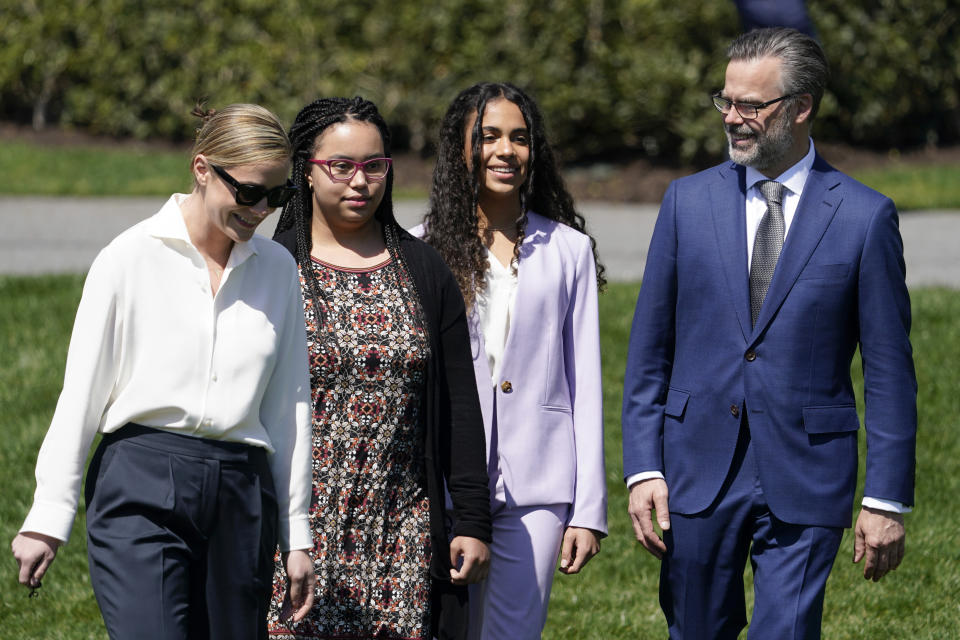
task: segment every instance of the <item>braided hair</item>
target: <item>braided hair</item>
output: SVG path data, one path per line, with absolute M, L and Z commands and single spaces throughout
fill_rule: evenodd
M 425 217 L 425 240 L 437 250 L 453 272 L 467 305 L 472 307 L 477 293 L 485 287 L 484 274 L 489 265 L 486 251 L 479 234 L 477 209 L 483 169 L 481 155 L 483 114 L 488 103 L 500 99 L 507 99 L 519 108 L 530 134 L 530 149 L 528 177 L 519 191 L 521 216 L 516 223 L 517 239 L 514 246 L 514 257 L 518 260 L 527 220 L 527 211 L 533 211 L 588 235 L 596 261 L 598 286 L 602 290 L 606 283 L 604 266 L 599 262 L 595 239 L 585 232 L 585 219 L 578 212 L 558 170 L 552 148 L 547 140 L 543 118 L 534 100 L 515 85 L 507 83 L 479 83 L 461 92 L 452 102 L 441 124 L 436 165 L 434 170 L 428 211 Z M 473 113 L 477 114 L 472 133 L 472 172 L 468 167 L 464 154 L 467 121 Z
M 312 236 L 312 194 L 306 179 L 307 160 L 311 158 L 318 138 L 332 125 L 354 121 L 371 123 L 378 129 L 383 143 L 385 157 L 391 157 L 389 128 L 374 103 L 358 96 L 353 98 L 320 98 L 304 107 L 297 115 L 288 135 L 292 146 L 292 180 L 298 188 L 298 192 L 283 209 L 275 229 L 274 238 L 291 228 L 295 228 L 296 240 L 295 258 L 308 285 L 305 293 L 311 297 L 316 314 L 318 327 L 322 325 L 322 306 L 318 303 L 324 299 L 311 264 Z M 392 200 L 393 172 L 391 168 L 384 182 L 384 194 L 373 216 L 381 224 L 386 245 L 392 259 L 398 260 L 406 269 L 406 263 L 399 250 L 399 226 L 394 215 Z

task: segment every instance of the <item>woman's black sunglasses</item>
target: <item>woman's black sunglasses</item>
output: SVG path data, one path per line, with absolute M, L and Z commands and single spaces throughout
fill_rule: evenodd
M 268 189 L 261 185 L 240 183 L 222 168 L 216 165 L 210 164 L 212 168 L 222 179 L 235 188 L 235 200 L 238 205 L 245 206 L 254 206 L 266 196 L 268 207 L 283 207 L 299 189 L 289 179 L 286 184 Z

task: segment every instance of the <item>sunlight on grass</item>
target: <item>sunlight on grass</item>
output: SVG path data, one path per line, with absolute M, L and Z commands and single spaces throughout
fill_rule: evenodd
M 0 156 L 0 174 L 5 177 L 0 183 L 0 194 L 12 195 L 63 196 L 165 196 L 175 192 L 189 192 L 191 186 L 189 170 L 189 150 L 164 150 L 150 151 L 138 149 L 77 146 L 52 147 L 17 141 L 3 141 Z M 395 186 L 394 200 L 425 199 L 428 195 L 424 189 L 414 186 Z
M 0 156 L 0 174 L 5 177 L 0 183 L 0 194 L 19 195 L 105 196 L 114 195 L 167 195 L 174 192 L 187 192 L 190 187 L 187 150 L 145 150 L 88 146 L 73 146 L 53 147 L 18 141 L 3 141 L 3 152 Z M 910 165 L 892 163 L 887 167 L 858 171 L 853 175 L 869 186 L 891 197 L 900 210 L 960 208 L 960 165 Z M 418 186 L 397 187 L 393 196 L 397 199 L 426 198 L 427 194 Z
M 858 171 L 853 174 L 855 178 L 874 189 L 890 197 L 901 211 L 931 209 L 957 208 L 960 204 L 960 165 L 906 165 L 894 163 L 887 167 Z
M 4 499 L 0 504 L 0 537 L 10 542 L 26 515 L 35 486 L 33 470 L 40 444 L 48 426 L 61 386 L 67 346 L 83 279 L 80 275 L 44 278 L 0 278 L 0 380 L 0 418 L 4 431 L 4 445 L 0 450 L 0 486 L 4 487 Z M 51 574 L 46 578 L 37 598 L 27 599 L 27 591 L 16 583 L 15 562 L 8 556 L 0 594 L 0 625 L 4 638 L 60 638 L 72 640 L 107 637 L 89 585 L 83 518 L 78 518 L 68 545 L 60 550 Z
M 0 189 L 6 194 L 27 195 L 63 195 L 86 196 L 126 195 L 163 195 L 190 190 L 189 151 L 117 149 L 80 146 L 46 147 L 17 141 L 3 141 L 3 152 L 0 156 L 0 173 L 5 176 Z

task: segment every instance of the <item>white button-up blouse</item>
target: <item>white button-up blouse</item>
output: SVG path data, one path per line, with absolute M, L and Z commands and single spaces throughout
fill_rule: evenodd
M 500 368 L 509 331 L 518 282 L 518 278 L 512 266 L 504 266 L 494 254 L 487 249 L 489 266 L 485 273 L 485 289 L 476 292 L 476 304 L 491 376 L 491 385 L 497 386 L 500 376 Z
M 311 478 L 310 392 L 303 310 L 296 265 L 284 247 L 258 235 L 233 247 L 216 295 L 211 295 L 208 271 L 203 258 L 191 242 L 179 205 L 186 195 L 174 194 L 158 213 L 124 232 L 100 252 L 88 272 L 68 351 L 63 389 L 38 458 L 34 502 L 21 530 L 38 532 L 66 541 L 75 516 L 84 466 L 95 433 L 110 433 L 132 422 L 170 432 L 211 439 L 245 443 L 267 449 L 279 505 L 279 543 L 282 550 L 311 548 L 312 542 L 307 520 Z

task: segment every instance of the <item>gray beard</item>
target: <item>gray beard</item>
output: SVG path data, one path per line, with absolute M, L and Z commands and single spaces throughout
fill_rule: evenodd
M 789 153 L 793 143 L 791 131 L 787 117 L 782 116 L 772 121 L 766 132 L 758 134 L 749 128 L 746 124 L 728 127 L 726 131 L 728 139 L 728 151 L 730 159 L 736 163 L 763 171 L 775 166 Z M 754 135 L 754 146 L 748 150 L 739 150 L 734 148 L 730 139 L 733 133 Z

